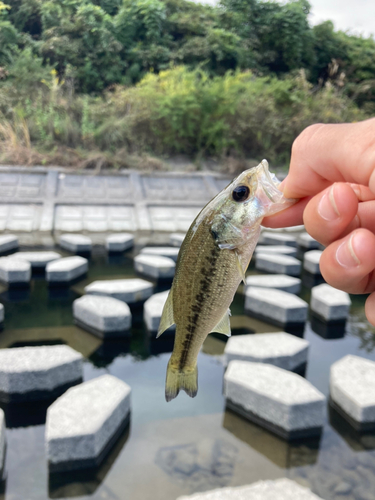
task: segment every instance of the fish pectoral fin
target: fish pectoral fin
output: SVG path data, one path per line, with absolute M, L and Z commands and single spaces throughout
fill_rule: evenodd
M 164 331 L 168 329 L 170 327 L 175 323 L 173 313 L 173 292 L 171 288 L 167 300 L 164 306 L 159 326 L 158 331 L 156 338 L 160 337 Z
M 246 284 L 246 279 L 245 275 L 249 262 L 245 261 L 245 260 L 239 251 L 235 250 L 236 260 L 237 267 L 241 277 L 244 284 Z
M 223 334 L 229 337 L 231 336 L 230 320 L 229 318 L 230 314 L 230 310 L 228 308 L 228 310 L 224 315 L 216 326 L 212 329 L 210 333 L 214 332 Z

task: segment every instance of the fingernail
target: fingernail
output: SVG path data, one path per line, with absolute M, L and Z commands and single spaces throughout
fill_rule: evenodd
M 323 196 L 319 203 L 318 208 L 318 212 L 320 216 L 324 219 L 328 221 L 332 221 L 340 217 L 340 214 L 337 207 L 334 195 L 335 184 L 333 184 L 329 191 Z
M 341 266 L 345 268 L 356 267 L 361 264 L 361 263 L 356 254 L 353 247 L 353 242 L 356 234 L 352 234 L 349 239 L 344 241 L 338 248 L 336 252 L 336 259 Z

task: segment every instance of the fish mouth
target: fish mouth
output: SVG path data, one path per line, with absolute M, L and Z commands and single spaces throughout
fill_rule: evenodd
M 267 160 L 263 159 L 257 168 L 258 170 L 258 181 L 267 197 L 270 201 L 274 203 L 278 203 L 283 195 L 281 191 L 278 188 L 280 182 L 274 174 L 269 171 L 269 166 Z

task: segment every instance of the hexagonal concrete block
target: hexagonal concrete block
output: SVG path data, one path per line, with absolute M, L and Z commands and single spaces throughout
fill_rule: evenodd
M 123 252 L 133 247 L 134 245 L 134 236 L 129 233 L 119 233 L 110 235 L 106 238 L 105 245 L 108 252 Z
M 163 292 L 155 294 L 152 296 L 145 302 L 143 310 L 144 310 L 143 318 L 147 328 L 151 332 L 156 332 L 158 329 L 163 309 L 169 293 L 169 290 Z M 162 334 L 165 335 L 171 332 L 176 328 L 171 328 Z
M 59 398 L 48 408 L 45 435 L 48 461 L 50 472 L 55 472 L 94 467 L 99 465 L 113 446 L 129 422 L 131 405 L 131 389 L 126 383 L 111 375 L 105 374 L 68 390 L 64 395 Z
M 231 360 L 239 360 L 255 362 L 266 363 L 288 370 L 293 371 L 300 369 L 307 361 L 309 342 L 306 340 L 284 332 L 279 332 L 275 333 L 270 333 L 254 334 L 231 336 L 226 344 L 224 352 L 227 365 Z
M 330 396 L 332 401 L 337 405 L 336 407 L 358 431 L 375 430 L 375 362 L 355 355 L 347 355 L 336 362 L 331 366 L 330 375 Z
M 284 255 L 288 255 L 294 257 L 297 255 L 297 249 L 294 247 L 279 245 L 257 245 L 255 249 L 255 256 L 259 253 Z
M 320 434 L 324 421 L 324 412 L 326 401 L 324 396 L 304 378 L 296 374 L 268 364 L 256 363 L 235 360 L 230 362 L 224 377 L 224 390 L 227 406 L 250 420 L 287 439 L 293 439 Z
M 11 256 L 7 257 L 0 257 L 0 280 L 10 285 L 23 285 L 29 283 L 31 278 L 31 267 L 30 263 L 25 260 Z
M 301 280 L 298 278 L 281 274 L 274 274 L 269 275 L 250 275 L 246 277 L 246 289 L 250 286 L 255 287 L 272 288 L 284 291 L 295 294 L 299 294 L 301 287 Z
M 141 255 L 155 255 L 170 258 L 176 263 L 179 252 L 179 248 L 173 247 L 144 247 L 140 252 Z
M 170 243 L 172 246 L 179 247 L 181 246 L 186 234 L 182 233 L 174 233 L 170 234 Z
M 143 275 L 156 279 L 166 279 L 173 278 L 175 271 L 176 266 L 174 261 L 169 258 L 156 255 L 140 254 L 134 258 L 134 266 L 135 270 Z
M 5 416 L 4 412 L 1 408 L 0 411 L 0 481 L 2 480 L 3 476 L 4 465 L 5 459 L 5 453 L 6 435 Z
M 68 283 L 80 277 L 87 273 L 88 269 L 88 261 L 86 258 L 79 256 L 68 257 L 59 259 L 48 263 L 46 267 L 46 280 L 51 283 Z
M 272 323 L 279 325 L 296 324 L 302 324 L 307 320 L 308 305 L 304 300 L 290 293 L 275 289 L 255 287 L 248 287 L 245 296 L 245 312 L 251 315 L 254 315 Z
M 269 245 L 281 245 L 295 247 L 297 246 L 297 241 L 295 236 L 291 234 L 264 231 L 261 236 L 261 240 L 262 244 Z
M 73 253 L 86 253 L 91 252 L 92 248 L 92 240 L 88 237 L 83 235 L 77 234 L 64 234 L 60 236 L 59 243 L 61 247 Z
M 4 349 L 0 349 L 0 400 L 4 402 L 17 401 L 27 401 L 53 398 L 65 391 L 69 387 L 82 379 L 82 355 L 66 345 L 48 346 L 23 347 Z
M 73 315 L 76 323 L 81 327 L 101 338 L 126 337 L 130 336 L 130 331 L 132 318 L 130 310 L 128 305 L 122 301 L 111 297 L 91 295 L 86 295 L 76 299 L 73 303 Z
M 255 268 L 258 270 L 265 271 L 270 273 L 274 273 L 285 274 L 293 276 L 299 276 L 301 269 L 301 262 L 294 257 L 286 255 L 279 254 L 257 253 L 256 258 Z
M 152 295 L 154 286 L 153 284 L 142 279 L 135 279 L 102 280 L 95 281 L 85 287 L 85 293 L 89 294 L 105 296 L 109 296 L 125 302 L 128 304 L 133 304 L 144 301 Z
M 287 478 L 283 478 L 276 480 L 271 480 L 259 481 L 250 485 L 235 487 L 231 487 L 221 488 L 209 491 L 197 493 L 189 496 L 181 496 L 176 500 L 323 500 L 308 489 Z
M 18 239 L 16 236 L 8 234 L 4 235 L 0 235 L 0 254 L 8 252 L 17 248 L 18 248 L 19 244 Z
M 306 232 L 304 232 L 297 236 L 297 246 L 303 250 L 309 250 L 320 249 L 321 246 L 320 243 L 311 236 Z
M 321 250 L 312 250 L 305 253 L 303 262 L 303 266 L 305 270 L 314 275 L 319 275 L 321 274 L 319 265 L 322 252 Z
M 345 292 L 332 287 L 325 283 L 312 288 L 311 293 L 310 307 L 312 311 L 326 321 L 335 321 L 346 320 L 349 315 L 351 304 L 351 300 L 349 294 Z
M 62 258 L 60 254 L 56 252 L 52 251 L 33 251 L 31 252 L 18 252 L 12 255 L 12 257 L 19 258 L 25 260 L 29 262 L 32 268 L 44 268 L 48 263 L 58 259 Z

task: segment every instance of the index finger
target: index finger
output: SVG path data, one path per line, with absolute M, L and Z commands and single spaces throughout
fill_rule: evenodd
M 293 145 L 289 174 L 283 183 L 283 191 L 285 196 L 289 198 L 299 198 L 314 195 L 326 188 L 334 182 L 349 182 L 368 186 L 375 194 L 375 118 L 352 124 L 319 124 L 310 126 L 299 135 Z

